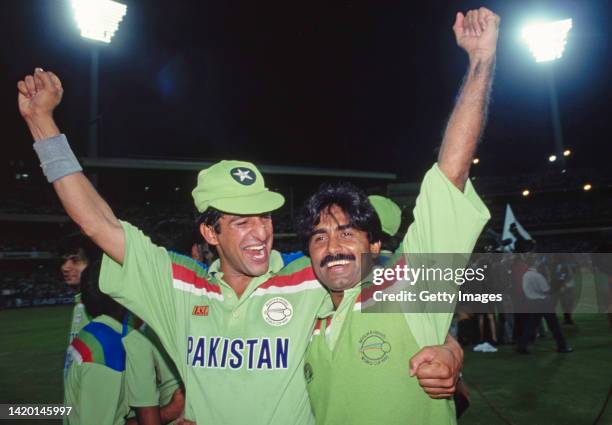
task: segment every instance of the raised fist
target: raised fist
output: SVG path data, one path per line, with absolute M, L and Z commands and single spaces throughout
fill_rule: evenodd
M 57 76 L 49 71 L 44 71 L 40 68 L 36 68 L 33 75 L 28 75 L 22 80 L 17 83 L 18 93 L 18 104 L 19 110 L 23 118 L 27 121 L 36 117 L 51 116 L 54 109 L 61 102 L 63 91 L 61 82 Z
M 465 50 L 470 57 L 489 58 L 495 55 L 497 43 L 500 17 L 488 9 L 481 7 L 480 9 L 474 10 L 470 10 L 465 16 L 460 12 L 457 13 L 453 29 L 456 38 L 457 44 Z

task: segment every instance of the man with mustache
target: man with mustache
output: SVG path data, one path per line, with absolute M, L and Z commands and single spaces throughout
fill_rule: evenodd
M 379 423 L 392 424 L 456 424 L 454 407 L 444 388 L 434 398 L 424 397 L 417 382 L 405 373 L 405 365 L 410 361 L 412 374 L 416 373 L 425 378 L 446 366 L 433 361 L 420 365 L 411 358 L 423 345 L 440 344 L 446 336 L 453 313 L 369 313 L 361 311 L 364 305 L 372 302 L 373 291 L 369 291 L 370 275 L 375 266 L 374 258 L 380 253 L 382 234 L 381 223 L 365 194 L 351 184 L 326 184 L 307 200 L 299 215 L 298 231 L 310 257 L 317 279 L 330 290 L 335 310 L 333 315 L 318 321 L 306 357 L 304 371 L 316 423 L 330 425 L 349 423 L 353 425 Z M 472 252 L 477 239 L 490 216 L 486 207 L 478 197 L 468 178 L 474 152 L 484 125 L 494 67 L 499 17 L 485 8 L 457 15 L 454 30 L 458 44 L 468 53 L 470 61 L 466 78 L 445 132 L 437 163 L 426 173 L 414 210 L 414 221 L 409 228 L 398 252 L 412 254 L 463 254 Z
M 331 308 L 327 292 L 316 280 L 308 258 L 293 261 L 284 268 L 282 256 L 272 249 L 273 231 L 270 213 L 283 205 L 284 197 L 267 189 L 261 174 L 253 164 L 240 161 L 222 161 L 199 173 L 197 186 L 192 193 L 199 216 L 198 225 L 203 238 L 218 251 L 219 259 L 206 271 L 194 261 L 156 246 L 134 226 L 120 221 L 84 175 L 66 140 L 53 120 L 53 111 L 61 100 L 63 89 L 58 77 L 39 68 L 17 84 L 19 109 L 32 134 L 44 173 L 53 185 L 68 214 L 106 254 L 101 277 L 101 288 L 151 326 L 178 367 L 186 389 L 189 418 L 214 423 L 311 424 L 313 418 L 301 370 L 308 341 L 316 316 Z M 455 343 L 444 347 L 426 348 L 418 362 L 448 362 L 449 350 L 461 353 Z M 453 387 L 447 385 L 448 377 L 444 374 L 422 382 L 424 388 Z M 457 354 L 446 369 L 458 372 L 454 359 Z

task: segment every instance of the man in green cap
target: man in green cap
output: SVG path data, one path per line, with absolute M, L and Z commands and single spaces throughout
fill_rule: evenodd
M 52 183 L 68 214 L 105 253 L 101 277 L 101 288 L 151 326 L 176 364 L 185 386 L 189 419 L 210 423 L 312 424 L 313 419 L 302 371 L 304 356 L 315 318 L 332 307 L 327 292 L 316 280 L 308 258 L 304 257 L 284 267 L 281 255 L 272 249 L 273 233 L 270 212 L 283 205 L 283 196 L 268 190 L 260 173 L 252 163 L 237 161 L 222 161 L 201 172 L 192 196 L 201 215 L 198 221 L 201 233 L 208 243 L 216 248 L 219 258 L 207 271 L 194 260 L 156 246 L 139 230 L 128 223 L 120 221 L 84 175 L 65 138 L 55 124 L 52 113 L 61 100 L 63 89 L 57 75 L 39 69 L 18 83 L 18 106 L 36 142 L 34 146 L 47 179 Z M 439 348 L 442 357 L 449 350 Z

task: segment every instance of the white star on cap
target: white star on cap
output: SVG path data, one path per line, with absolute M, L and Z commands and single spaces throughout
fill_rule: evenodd
M 239 178 L 240 180 L 240 182 L 243 182 L 245 180 L 253 180 L 253 178 L 250 174 L 250 170 L 245 170 L 237 169 L 235 173 L 233 175 Z

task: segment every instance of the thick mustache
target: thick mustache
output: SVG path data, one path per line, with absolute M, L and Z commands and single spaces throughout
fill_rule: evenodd
M 350 261 L 355 261 L 355 256 L 351 254 L 337 254 L 333 256 L 329 255 L 325 257 L 321 260 L 320 267 L 323 267 L 330 262 L 335 261 L 347 260 Z

